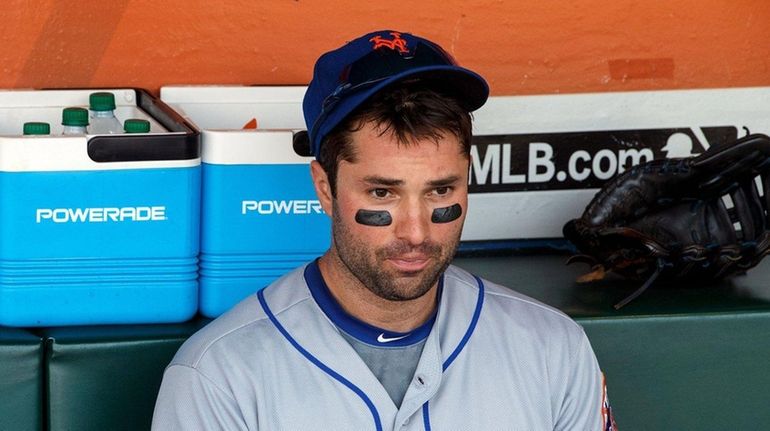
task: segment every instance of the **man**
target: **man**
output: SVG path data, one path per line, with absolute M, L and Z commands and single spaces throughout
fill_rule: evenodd
M 480 75 L 460 67 L 437 45 L 409 34 L 383 31 L 365 35 L 319 58 L 303 103 L 312 153 L 311 174 L 321 205 L 332 218 L 332 246 L 322 257 L 290 273 L 249 298 L 193 336 L 182 347 L 166 371 L 155 411 L 153 429 L 302 430 L 606 430 L 608 423 L 602 376 L 585 334 L 579 326 L 559 311 L 449 265 L 458 245 L 467 208 L 471 120 L 469 112 L 486 102 L 489 87 Z

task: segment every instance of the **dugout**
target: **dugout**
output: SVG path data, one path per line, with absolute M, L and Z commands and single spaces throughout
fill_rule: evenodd
M 154 95 L 169 84 L 300 85 L 307 83 L 317 53 L 373 28 L 396 27 L 430 37 L 448 48 L 461 63 L 489 78 L 493 95 L 502 97 L 546 94 L 559 104 L 573 94 L 626 92 L 626 96 L 657 90 L 746 88 L 749 95 L 770 83 L 770 38 L 764 24 L 770 17 L 770 3 L 763 1 L 685 0 L 675 3 L 591 0 L 585 2 L 479 1 L 368 2 L 328 1 L 194 3 L 182 0 L 147 2 L 84 0 L 75 7 L 69 2 L 9 2 L 3 10 L 2 88 L 110 88 L 127 85 L 148 88 Z M 767 261 L 744 276 L 706 289 L 653 289 L 616 314 L 610 307 L 630 290 L 617 280 L 580 288 L 572 283 L 585 267 L 564 267 L 563 244 L 531 229 L 530 243 L 540 249 L 512 256 L 507 250 L 522 244 L 500 243 L 495 256 L 464 256 L 457 263 L 493 280 L 503 282 L 565 310 L 584 325 L 609 380 L 609 392 L 621 430 L 689 429 L 710 430 L 770 428 L 767 359 L 770 348 L 770 305 Z M 205 320 L 180 324 L 18 329 L 0 327 L 0 430 L 84 429 L 146 429 L 162 371 L 177 346 Z M 521 186 L 519 175 L 527 172 L 530 165 L 514 167 L 504 177 L 503 155 L 533 153 L 534 178 L 542 185 L 573 185 L 589 172 L 592 182 L 609 174 L 614 163 L 644 155 L 603 147 L 558 151 L 551 141 L 492 141 L 479 148 L 479 179 L 503 187 Z M 675 114 L 681 121 L 651 125 L 643 130 L 666 129 L 655 136 L 654 154 L 661 154 L 669 137 L 688 146 L 743 133 L 743 121 L 721 121 L 725 106 L 736 106 L 730 94 L 716 90 L 712 99 L 695 99 Z M 561 223 L 553 219 L 571 204 L 566 220 L 581 211 L 571 198 L 592 192 L 573 187 L 556 200 L 547 188 L 540 191 L 545 200 L 530 200 L 524 208 L 538 208 L 552 230 Z M 641 108 L 626 97 L 626 103 L 579 109 L 577 113 L 614 117 Z M 765 117 L 770 100 L 763 95 L 753 102 L 737 104 L 739 112 Z M 543 113 L 526 117 L 558 127 L 567 126 L 564 115 Z M 710 111 L 719 121 L 697 124 L 688 120 L 688 113 Z M 555 158 L 568 156 L 549 170 L 547 145 L 528 146 L 531 142 L 550 143 Z M 508 230 L 520 220 L 517 212 L 498 222 Z M 622 123 L 597 132 L 626 130 Z M 556 134 L 590 130 L 565 128 Z M 532 113 L 523 105 L 519 115 Z

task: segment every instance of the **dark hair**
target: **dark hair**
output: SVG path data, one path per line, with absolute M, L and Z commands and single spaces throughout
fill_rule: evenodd
M 465 110 L 451 94 L 434 85 L 429 85 L 425 80 L 409 80 L 381 90 L 359 107 L 325 137 L 319 153 L 318 160 L 326 173 L 330 183 L 332 195 L 336 197 L 336 179 L 339 161 L 355 162 L 355 151 L 350 137 L 352 133 L 359 130 L 367 123 L 372 123 L 380 129 L 382 134 L 391 133 L 396 137 L 399 144 L 412 145 L 416 140 L 431 139 L 437 143 L 448 133 L 457 137 L 462 147 L 462 153 L 469 158 L 472 132 L 471 114 Z

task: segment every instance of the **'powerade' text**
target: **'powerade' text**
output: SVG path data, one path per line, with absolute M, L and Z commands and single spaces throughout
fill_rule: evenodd
M 241 206 L 241 214 L 256 213 L 261 215 L 276 214 L 323 214 L 324 212 L 318 200 L 262 200 L 258 201 L 254 200 L 243 200 Z
M 97 223 L 120 222 L 142 222 L 163 221 L 167 220 L 165 206 L 139 206 L 137 207 L 115 207 L 93 208 L 38 208 L 36 211 L 36 224 L 48 222 L 59 223 Z

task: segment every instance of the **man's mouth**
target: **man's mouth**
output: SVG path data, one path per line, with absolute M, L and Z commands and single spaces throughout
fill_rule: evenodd
M 430 260 L 430 257 L 425 255 L 414 256 L 406 255 L 401 255 L 399 256 L 392 256 L 388 258 L 388 261 L 400 271 L 403 272 L 417 272 L 426 268 Z

